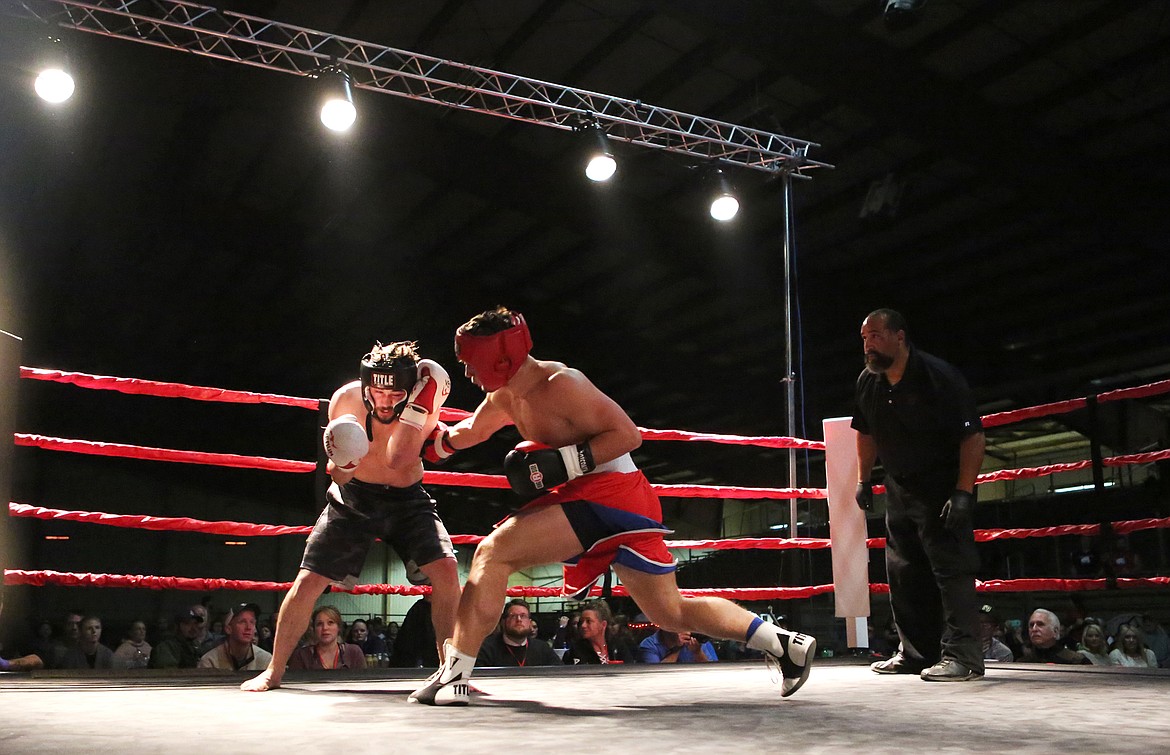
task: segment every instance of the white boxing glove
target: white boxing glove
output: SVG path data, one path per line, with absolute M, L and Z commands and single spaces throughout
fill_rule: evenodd
M 431 359 L 421 359 L 418 365 L 418 377 L 408 396 L 406 405 L 399 418 L 401 422 L 411 425 L 421 430 L 425 425 L 430 415 L 437 412 L 445 402 L 450 392 L 450 378 L 445 369 Z
M 329 422 L 325 429 L 323 439 L 324 448 L 329 459 L 341 470 L 352 471 L 368 453 L 370 444 L 365 428 L 353 414 L 344 414 Z

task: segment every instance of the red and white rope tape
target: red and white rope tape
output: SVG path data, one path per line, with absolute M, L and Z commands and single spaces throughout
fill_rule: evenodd
M 127 528 L 160 531 L 177 531 L 243 537 L 261 537 L 285 535 L 306 535 L 312 530 L 311 526 L 274 525 L 227 521 L 208 521 L 182 517 L 164 517 L 63 510 L 9 502 L 9 516 L 52 521 L 71 521 Z M 732 539 L 666 540 L 668 548 L 695 550 L 798 549 L 824 549 L 830 547 L 830 540 L 825 538 L 736 538 Z M 1075 535 L 1097 535 L 1100 531 L 1100 524 L 1074 524 L 1040 528 L 986 529 L 975 531 L 975 542 L 988 542 L 996 540 Z M 1113 532 L 1124 534 L 1147 529 L 1170 529 L 1170 517 L 1111 522 Z M 477 544 L 485 538 L 479 535 L 451 535 L 454 544 Z M 886 547 L 884 538 L 868 538 L 867 547 L 873 549 Z
M 179 398 L 230 403 L 265 404 L 283 405 L 317 410 L 324 399 L 316 399 L 250 392 L 130 378 L 115 377 L 37 368 L 21 367 L 21 378 L 72 384 L 86 389 L 112 390 L 129 394 Z M 744 436 L 690 432 L 677 430 L 657 430 L 640 428 L 644 439 L 670 441 L 694 441 L 776 448 L 797 448 L 824 451 L 824 442 L 779 436 Z M 444 421 L 456 422 L 470 415 L 466 410 L 444 407 L 440 410 L 440 418 Z
M 309 473 L 318 469 L 314 462 L 149 447 L 74 439 L 63 439 L 31 434 L 15 433 L 14 444 L 21 446 L 94 455 L 257 469 L 282 472 Z M 817 488 L 761 488 L 707 485 L 651 484 L 658 494 L 666 497 L 687 498 L 754 499 L 827 498 L 827 490 Z M 482 488 L 509 489 L 505 476 L 428 470 L 424 473 L 423 482 L 428 484 Z
M 318 465 L 314 462 L 150 447 L 74 439 L 55 438 L 32 434 L 14 433 L 14 444 L 21 446 L 94 455 L 246 468 L 283 472 L 308 473 L 315 471 Z M 682 498 L 752 499 L 827 499 L 827 490 L 822 488 L 763 488 L 709 485 L 656 484 L 651 485 L 660 496 Z M 508 489 L 505 476 L 428 470 L 424 474 L 423 483 L 445 486 Z M 980 474 L 976 483 L 1042 477 L 1058 473 L 1091 468 L 1091 460 L 1078 461 Z M 1105 466 L 1118 467 L 1170 459 L 1170 448 L 1157 451 L 1107 457 L 1101 461 Z M 885 485 L 876 485 L 873 491 L 880 493 L 885 491 Z
M 125 588 L 201 591 L 223 590 L 284 592 L 291 588 L 293 582 L 277 582 L 165 576 L 103 574 L 59 572 L 50 570 L 26 570 L 6 569 L 3 574 L 8 585 Z M 801 599 L 834 592 L 833 584 L 813 586 L 681 589 L 683 596 L 716 596 L 740 601 Z M 1101 591 L 1110 587 L 1105 579 L 1037 579 L 977 581 L 976 589 L 981 592 Z M 362 595 L 421 595 L 430 591 L 428 586 L 380 585 L 359 585 L 349 589 L 334 587 L 333 590 Z M 559 587 L 512 586 L 506 591 L 509 597 L 563 597 Z M 1146 578 L 1120 578 L 1116 580 L 1117 587 L 1125 589 L 1170 587 L 1170 577 L 1150 577 Z M 888 594 L 888 584 L 870 583 L 870 594 Z M 629 595 L 623 586 L 612 587 L 612 594 L 618 596 Z M 594 587 L 590 595 L 601 595 L 601 589 Z

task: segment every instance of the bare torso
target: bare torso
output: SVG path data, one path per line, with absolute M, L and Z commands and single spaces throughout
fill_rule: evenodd
M 367 482 L 398 487 L 406 487 L 422 480 L 423 466 L 417 450 L 423 436 L 419 430 L 396 421 L 386 424 L 370 419 L 373 437 L 367 456 L 361 461 L 353 475 L 356 479 Z M 350 413 L 362 424 L 366 425 L 367 411 L 362 401 L 360 383 L 355 381 L 340 388 L 330 403 L 330 419 Z M 392 462 L 396 445 L 410 442 L 409 433 L 414 435 L 415 451 L 395 466 Z M 433 425 L 433 419 L 425 429 L 428 433 Z
M 589 441 L 596 464 L 604 463 L 632 450 L 640 445 L 640 435 L 635 425 L 618 405 L 595 386 L 583 373 L 558 362 L 531 360 L 505 387 L 490 394 L 478 411 L 476 426 L 483 420 L 483 427 L 474 435 L 486 437 L 511 420 L 523 438 L 555 448 Z

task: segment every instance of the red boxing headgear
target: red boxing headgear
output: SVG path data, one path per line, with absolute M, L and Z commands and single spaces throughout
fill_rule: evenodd
M 488 335 L 455 334 L 455 351 L 459 361 L 471 367 L 485 391 L 492 392 L 504 386 L 514 375 L 525 361 L 532 347 L 531 336 L 523 316 L 519 313 L 512 313 L 513 325 L 505 330 Z

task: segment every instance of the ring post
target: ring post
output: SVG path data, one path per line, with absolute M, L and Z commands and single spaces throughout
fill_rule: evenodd
M 869 648 L 867 618 L 870 614 L 869 583 L 869 557 L 866 541 L 867 536 L 866 515 L 857 505 L 854 497 L 858 476 L 856 448 L 856 431 L 850 427 L 851 417 L 823 419 L 823 428 L 826 447 L 825 459 L 830 523 L 830 539 L 836 616 L 846 618 L 847 642 L 849 648 Z
M 20 375 L 20 338 L 4 330 L 0 330 L 0 494 L 4 507 L 3 515 L 0 519 L 0 584 L 2 584 L 4 570 L 20 562 L 19 554 L 15 552 L 18 546 L 17 539 L 13 536 L 9 525 L 8 504 L 11 499 L 12 488 L 11 480 L 17 398 Z

